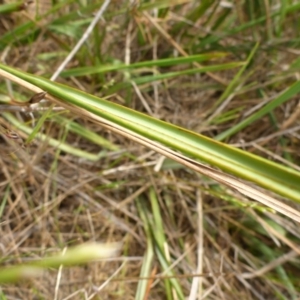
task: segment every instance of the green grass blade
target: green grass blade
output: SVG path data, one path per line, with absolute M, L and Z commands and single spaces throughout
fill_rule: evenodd
M 54 117 L 54 121 L 64 126 L 70 131 L 102 147 L 110 150 L 115 151 L 119 149 L 119 147 L 115 145 L 106 139 L 100 136 L 94 132 L 77 123 L 70 120 L 59 115 L 58 115 Z
M 258 45 L 260 44 L 257 43 L 252 50 L 249 55 L 246 62 L 245 63 L 237 73 L 231 81 L 221 96 L 215 104 L 214 107 L 216 107 L 219 105 L 233 92 L 237 85 L 242 75 L 245 71 L 247 67 L 251 61 L 258 48 Z
M 26 141 L 26 144 L 29 144 L 36 136 L 40 130 L 46 120 L 50 115 L 53 108 L 53 104 L 46 112 L 42 114 L 41 118 L 39 118 L 37 125 L 35 127 L 29 135 Z
M 34 136 L 41 140 L 46 142 L 53 147 L 56 147 L 60 149 L 60 150 L 78 157 L 86 159 L 92 161 L 98 161 L 104 154 L 103 152 L 97 153 L 99 154 L 94 154 L 78 149 L 60 141 L 49 137 L 47 135 L 40 133 L 36 134 L 35 132 Z M 33 131 L 33 129 L 25 125 L 16 119 L 12 114 L 6 113 L 2 113 L 5 118 L 6 119 L 20 130 L 24 132 L 29 135 L 32 135 Z
M 221 58 L 226 56 L 226 53 L 219 53 L 214 53 L 195 55 L 189 56 L 187 57 L 169 58 L 157 60 L 144 61 L 130 64 L 125 64 L 118 62 L 110 65 L 85 67 L 75 68 L 64 71 L 61 74 L 62 77 L 76 76 L 80 76 L 96 74 L 109 72 L 114 71 L 127 70 L 140 68 L 161 67 L 172 66 L 181 64 L 206 61 L 212 59 Z
M 222 141 L 223 140 L 236 133 L 255 121 L 261 118 L 272 111 L 273 110 L 287 101 L 300 92 L 300 81 L 296 82 L 292 85 L 278 97 L 270 102 L 257 112 L 255 113 L 238 124 L 223 132 L 217 136 L 216 135 L 216 140 Z
M 25 8 L 24 2 L 22 1 L 18 1 L 20 2 L 14 2 L 5 4 L 1 4 L 0 7 L 0 15 L 2 14 L 6 14 L 14 12 L 21 10 Z
M 140 273 L 140 277 L 149 277 L 151 274 L 151 267 L 154 259 L 154 255 L 153 244 L 151 236 L 151 231 L 147 219 L 146 212 L 147 214 L 146 208 L 144 204 L 144 199 L 137 199 L 136 203 L 138 211 L 142 221 L 146 236 L 147 240 L 147 248 L 144 257 Z M 140 280 L 138 284 L 136 291 L 135 298 L 137 300 L 141 299 L 145 299 L 147 286 L 148 285 L 148 281 L 144 280 Z
M 0 284 L 9 283 L 17 281 L 21 279 L 25 279 L 34 276 L 38 276 L 44 268 L 58 268 L 62 265 L 69 266 L 86 263 L 98 259 L 105 258 L 115 256 L 118 250 L 120 245 L 116 243 L 107 244 L 93 243 L 87 243 L 67 250 L 65 254 L 61 254 L 54 256 L 45 258 L 39 261 L 34 262 L 22 265 L 9 267 L 5 268 L 0 268 Z

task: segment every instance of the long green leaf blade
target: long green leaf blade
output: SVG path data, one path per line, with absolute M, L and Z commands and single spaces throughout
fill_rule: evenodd
M 249 180 L 291 199 L 300 201 L 300 173 L 296 171 L 249 153 L 185 129 L 157 119 L 127 108 L 64 85 L 52 82 L 41 77 L 31 75 L 17 70 L 4 65 L 0 65 L 1 68 L 39 87 L 48 93 L 58 98 L 67 103 L 77 106 L 135 132 L 186 154 L 194 158 L 199 159 L 241 178 Z M 297 83 L 293 90 L 299 87 Z

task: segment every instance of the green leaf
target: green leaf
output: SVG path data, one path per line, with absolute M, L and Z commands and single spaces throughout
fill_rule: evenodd
M 296 171 L 247 152 L 233 147 L 185 129 L 157 119 L 133 110 L 61 84 L 55 83 L 41 77 L 31 75 L 17 70 L 1 64 L 0 68 L 41 88 L 49 94 L 59 99 L 63 102 L 76 106 L 134 132 L 185 154 L 219 168 L 226 172 L 233 174 L 239 177 L 253 182 L 259 185 L 293 200 L 300 201 L 300 173 Z M 281 103 L 295 93 L 300 90 L 300 83 L 296 83 L 286 92 L 279 99 Z

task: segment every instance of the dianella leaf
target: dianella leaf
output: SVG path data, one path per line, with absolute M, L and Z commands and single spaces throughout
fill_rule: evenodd
M 188 130 L 154 118 L 120 105 L 116 104 L 62 84 L 55 83 L 43 78 L 26 73 L 4 65 L 0 65 L 0 68 L 40 88 L 49 94 L 59 99 L 64 103 L 74 105 L 125 128 L 180 152 L 192 158 L 200 160 L 238 177 L 244 179 L 251 181 L 261 186 L 293 200 L 300 201 L 300 173 L 296 171 L 263 158 L 212 139 Z

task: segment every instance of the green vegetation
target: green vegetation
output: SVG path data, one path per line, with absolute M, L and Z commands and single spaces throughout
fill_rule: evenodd
M 70 1 L 0 4 L 0 55 L 0 83 L 1 183 L 0 229 L 2 248 L 0 271 L 1 297 L 7 299 L 21 295 L 26 298 L 57 299 L 74 298 L 101 299 L 109 297 L 122 299 L 298 299 L 300 294 L 298 250 L 300 213 L 299 125 L 297 120 L 300 113 L 297 96 L 300 91 L 298 76 L 298 42 L 300 4 L 285 0 L 225 1 L 210 0 L 200 1 L 183 0 L 155 1 Z M 87 250 L 83 259 L 76 251 L 88 241 L 101 242 L 96 256 Z M 67 257 L 48 254 L 75 246 Z M 117 245 L 111 242 L 121 242 L 121 257 L 115 257 Z M 110 260 L 96 261 L 104 255 Z M 86 268 L 74 265 L 87 263 Z

